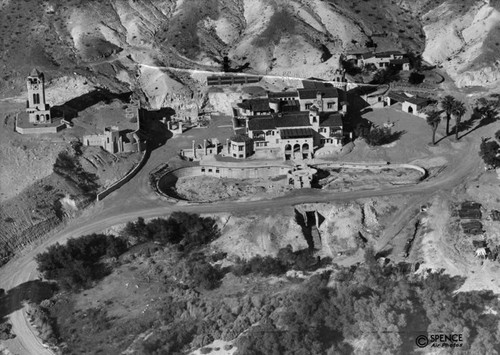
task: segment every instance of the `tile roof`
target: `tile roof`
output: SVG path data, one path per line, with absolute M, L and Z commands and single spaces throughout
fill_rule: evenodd
M 410 98 L 403 93 L 395 92 L 391 91 L 386 95 L 390 98 L 399 102 L 403 102 L 408 100 L 406 99 Z
M 302 85 L 304 89 L 321 89 L 330 88 L 334 86 L 330 83 L 324 81 L 324 80 L 317 78 L 312 77 L 307 80 L 302 80 Z
M 270 111 L 269 100 L 270 99 L 247 99 L 237 104 L 238 107 L 256 112 L 266 112 Z
M 427 104 L 429 100 L 427 98 L 415 97 L 409 97 L 406 101 L 413 104 L 418 105 L 423 105 Z
M 311 125 L 309 118 L 309 112 L 290 112 L 276 118 L 276 128 L 291 127 L 306 127 Z
M 293 112 L 300 111 L 300 104 L 298 100 L 285 100 L 287 101 L 282 101 L 281 104 L 280 110 L 283 112 Z
M 407 96 L 403 93 L 394 92 L 390 91 L 387 96 L 390 98 L 399 102 L 408 102 L 412 104 L 418 105 L 422 105 L 426 104 L 429 100 L 426 98 L 419 97 L 415 96 L 411 97 Z
M 268 94 L 268 98 L 272 99 L 273 98 L 281 98 L 294 97 L 298 97 L 298 95 L 297 91 L 285 91 L 283 92 L 269 92 Z
M 341 114 L 337 113 L 332 113 L 334 114 L 330 114 L 323 119 L 320 123 L 321 128 L 322 127 L 342 127 L 343 123 Z
M 335 98 L 339 97 L 338 91 L 336 88 L 332 87 L 327 87 L 329 88 L 317 89 L 299 89 L 297 90 L 299 94 L 299 99 L 315 99 L 317 95 L 318 92 L 321 93 L 323 98 Z
M 240 143 L 252 141 L 253 140 L 249 137 L 245 135 L 241 134 L 238 134 L 230 138 L 231 141 L 236 142 L 240 142 Z
M 409 63 L 409 59 L 408 58 L 405 58 L 401 59 L 396 59 L 390 60 L 390 63 L 393 64 L 397 65 L 402 64 Z
M 255 117 L 250 119 L 248 123 L 248 129 L 253 131 L 258 130 L 263 130 L 276 129 L 275 119 L 269 116 L 265 117 Z
M 378 58 L 385 57 L 389 57 L 393 55 L 403 55 L 405 54 L 400 51 L 387 51 L 383 52 L 375 53 L 375 56 Z
M 315 132 L 312 128 L 297 128 L 293 129 L 282 129 L 280 133 L 281 139 L 286 139 L 305 138 L 309 138 L 314 136 Z
M 255 131 L 256 130 L 264 130 L 277 129 L 291 127 L 307 127 L 311 126 L 309 119 L 309 112 L 289 112 L 287 113 L 270 115 L 260 116 L 254 116 L 249 118 L 248 126 L 249 130 Z
M 38 69 L 37 68 L 33 68 L 29 75 L 29 76 L 34 77 L 38 77 L 42 76 L 42 73 L 38 71 Z

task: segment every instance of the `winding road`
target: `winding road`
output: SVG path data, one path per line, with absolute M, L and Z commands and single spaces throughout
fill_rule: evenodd
M 162 200 L 150 190 L 148 173 L 158 165 L 176 154 L 178 141 L 171 144 L 167 142 L 166 146 L 155 151 L 146 165 L 131 181 L 102 201 L 85 210 L 81 217 L 69 221 L 35 247 L 2 267 L 0 275 L 0 287 L 7 291 L 38 277 L 34 256 L 43 251 L 51 244 L 64 242 L 69 238 L 99 232 L 109 227 L 142 217 L 147 218 L 167 215 L 175 211 L 181 211 L 195 213 L 242 212 L 270 209 L 274 210 L 282 207 L 305 203 L 348 201 L 357 199 L 402 194 L 411 194 L 416 197 L 395 215 L 393 223 L 379 241 L 377 248 L 381 249 L 390 242 L 407 222 L 412 210 L 436 193 L 444 194 L 449 193 L 457 186 L 467 181 L 469 177 L 477 175 L 482 169 L 482 163 L 477 154 L 477 143 L 482 135 L 491 135 L 491 127 L 482 127 L 463 138 L 457 151 L 449 157 L 447 166 L 439 175 L 416 185 L 384 187 L 374 190 L 331 192 L 311 189 L 297 190 L 278 198 L 253 201 L 223 201 L 205 204 L 179 203 L 175 204 Z M 33 332 L 32 328 L 28 323 L 23 309 L 13 310 L 9 315 L 16 338 L 5 342 L 12 354 L 29 355 L 50 355 L 54 353 L 46 348 Z

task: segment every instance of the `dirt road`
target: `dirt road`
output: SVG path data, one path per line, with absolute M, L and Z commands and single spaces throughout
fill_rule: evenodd
M 75 237 L 100 231 L 111 226 L 129 221 L 141 216 L 145 218 L 167 215 L 174 211 L 181 211 L 197 213 L 235 212 L 250 211 L 268 209 L 272 210 L 291 205 L 306 203 L 355 200 L 355 199 L 400 194 L 413 194 L 420 197 L 415 199 L 419 204 L 424 196 L 429 196 L 438 191 L 449 190 L 458 184 L 473 171 L 477 171 L 480 167 L 480 162 L 475 155 L 470 154 L 461 158 L 462 164 L 457 164 L 445 170 L 439 178 L 416 185 L 390 188 L 377 190 L 329 193 L 319 190 L 297 190 L 283 197 L 267 200 L 244 202 L 221 202 L 206 204 L 172 204 L 156 199 L 151 201 L 151 196 L 143 196 L 143 203 L 116 203 L 124 195 L 117 192 L 110 203 L 115 206 L 107 206 L 98 203 L 87 211 L 87 216 L 80 219 L 71 221 L 64 229 L 53 235 L 41 244 L 21 257 L 5 265 L 0 276 L 0 287 L 8 290 L 37 277 L 36 264 L 33 258 L 36 254 L 45 250 L 48 246 L 57 242 L 63 242 L 70 237 Z M 18 310 L 10 314 L 10 320 L 17 337 L 8 347 L 19 354 L 51 354 L 33 333 L 23 314 L 23 310 Z M 393 228 L 406 222 L 406 218 L 400 218 Z M 388 233 L 386 239 L 390 239 L 392 233 Z M 416 208 L 413 204 L 406 209 Z
M 62 230 L 52 235 L 32 250 L 2 267 L 0 277 L 0 287 L 8 290 L 37 277 L 35 255 L 45 250 L 48 246 L 57 242 L 63 242 L 69 238 L 97 232 L 113 225 L 129 221 L 141 216 L 145 218 L 167 215 L 174 211 L 182 211 L 196 213 L 239 212 L 270 209 L 274 210 L 286 206 L 304 203 L 343 201 L 382 196 L 401 194 L 410 194 L 416 197 L 394 217 L 394 222 L 381 239 L 376 248 L 381 249 L 391 241 L 408 221 L 411 211 L 418 207 L 420 203 L 436 193 L 446 194 L 469 178 L 477 175 L 482 170 L 482 163 L 478 156 L 477 147 L 479 137 L 491 135 L 491 127 L 482 127 L 461 140 L 466 148 L 459 149 L 448 162 L 448 166 L 436 178 L 411 186 L 401 186 L 376 190 L 350 191 L 336 193 L 307 189 L 293 191 L 285 196 L 274 199 L 244 202 L 217 202 L 206 204 L 171 204 L 160 199 L 150 190 L 148 174 L 155 167 L 173 157 L 177 152 L 179 140 L 173 140 L 160 149 L 154 151 L 146 165 L 130 182 L 104 200 L 85 211 L 85 215 L 78 219 L 70 221 Z M 14 340 L 6 342 L 12 353 L 22 354 L 48 355 L 52 353 L 45 348 L 27 323 L 22 310 L 16 310 L 9 315 L 14 331 L 17 336 Z M 185 137 L 181 139 L 192 139 L 192 137 Z

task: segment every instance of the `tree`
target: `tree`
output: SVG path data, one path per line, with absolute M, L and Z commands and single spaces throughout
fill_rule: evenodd
M 495 132 L 495 139 L 498 141 L 500 141 L 500 130 L 499 130 Z
M 462 118 L 466 112 L 466 108 L 464 103 L 460 101 L 456 101 L 452 112 L 456 119 L 456 125 L 455 129 L 456 139 L 457 140 L 460 138 L 458 136 L 459 132 L 459 127 Z
M 393 66 L 377 71 L 373 77 L 371 84 L 387 84 L 394 81 L 398 81 L 400 78 L 399 74 L 399 70 Z
M 416 71 L 420 71 L 422 68 L 422 56 L 421 54 L 417 54 L 410 51 L 410 52 L 407 53 L 407 56 L 409 60 L 411 68 L 415 70 Z
M 427 117 L 426 119 L 428 124 L 431 126 L 432 130 L 432 144 L 434 145 L 436 144 L 435 139 L 435 137 L 436 131 L 441 121 L 441 112 L 440 112 L 436 110 L 432 110 L 427 113 Z
M 391 143 L 399 138 L 403 132 L 392 132 L 389 127 L 375 127 L 371 129 L 369 133 L 364 136 L 367 143 L 371 146 L 378 146 L 387 144 Z
M 494 141 L 489 141 L 484 138 L 480 146 L 480 150 L 479 154 L 485 163 L 485 164 L 494 168 L 500 167 L 500 158 L 497 157 L 500 147 L 498 143 Z
M 446 95 L 441 101 L 441 105 L 444 110 L 445 110 L 446 114 L 446 133 L 447 137 L 450 133 L 449 132 L 449 124 L 451 117 L 456 101 L 454 97 L 450 95 Z
M 408 80 L 410 84 L 417 85 L 422 83 L 425 78 L 425 75 L 416 72 L 412 72 L 410 75 Z

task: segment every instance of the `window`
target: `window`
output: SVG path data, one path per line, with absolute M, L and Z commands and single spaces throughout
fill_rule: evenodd
M 312 103 L 308 103 L 305 105 L 305 109 L 308 110 L 312 107 Z
M 211 173 L 212 171 L 212 169 L 208 169 L 208 172 Z
M 205 172 L 205 168 L 201 168 L 201 172 Z
M 334 103 L 330 102 L 328 103 L 327 104 L 327 108 L 329 109 L 333 109 L 334 107 Z
M 239 146 L 238 149 L 238 151 L 243 151 L 244 149 L 244 147 L 243 146 Z
M 272 134 L 272 131 L 266 131 L 266 136 L 268 136 Z
M 239 158 L 243 158 L 244 157 L 242 153 L 241 155 L 240 153 Z
M 326 133 L 327 131 L 327 129 L 325 128 L 320 128 L 319 131 L 321 133 Z
M 220 173 L 219 169 L 217 168 L 215 172 L 218 173 Z

